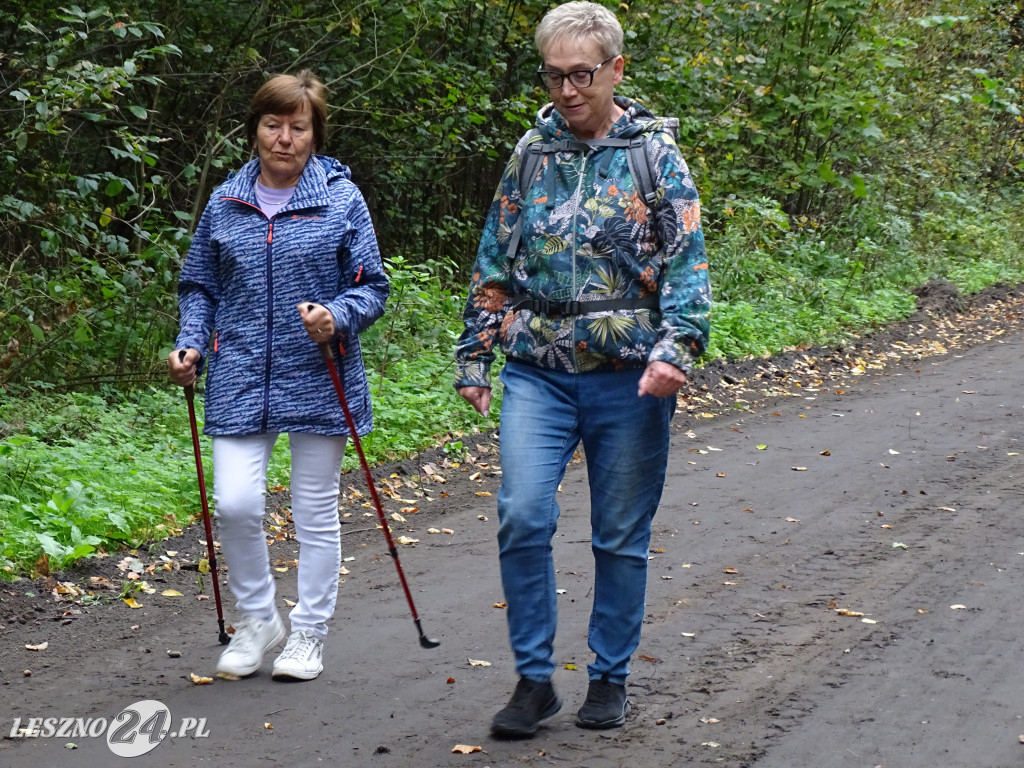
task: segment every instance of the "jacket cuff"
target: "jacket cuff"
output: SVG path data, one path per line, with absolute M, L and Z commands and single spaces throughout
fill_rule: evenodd
M 687 346 L 682 343 L 664 339 L 658 342 L 649 357 L 649 363 L 658 361 L 669 363 L 689 375 L 694 358 Z
M 473 386 L 491 388 L 490 364 L 486 362 L 477 360 L 458 360 L 456 364 L 456 372 L 454 382 L 455 388 Z

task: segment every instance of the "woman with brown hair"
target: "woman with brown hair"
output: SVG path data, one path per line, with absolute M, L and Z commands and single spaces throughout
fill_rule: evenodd
M 234 623 L 235 633 L 216 665 L 218 676 L 239 677 L 257 672 L 267 650 L 289 638 L 273 667 L 273 678 L 312 679 L 321 674 L 323 643 L 336 601 L 341 555 L 337 497 L 348 428 L 316 344 L 329 342 L 337 359 L 359 435 L 372 430 L 371 406 L 358 335 L 383 314 L 388 289 L 369 212 L 345 165 L 317 153 L 325 141 L 327 108 L 322 83 L 307 71 L 270 78 L 254 95 L 245 122 L 256 156 L 214 191 L 198 225 L 179 280 L 180 333 L 168 364 L 173 382 L 188 386 L 207 368 L 204 433 L 212 436 L 215 512 L 240 620 Z M 290 612 L 290 634 L 278 612 L 264 524 L 267 468 L 273 446 L 281 432 L 288 433 L 291 456 L 292 515 L 299 544 L 298 603 Z

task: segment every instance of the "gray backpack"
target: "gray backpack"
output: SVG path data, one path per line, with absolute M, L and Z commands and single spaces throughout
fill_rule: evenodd
M 525 200 L 529 190 L 533 185 L 544 155 L 568 151 L 586 151 L 592 148 L 611 147 L 625 149 L 630 174 L 638 191 L 648 208 L 652 210 L 657 200 L 656 169 L 652 168 L 648 147 L 651 133 L 658 131 L 670 132 L 675 138 L 678 130 L 678 118 L 661 118 L 651 130 L 627 139 L 607 138 L 583 143 L 572 139 L 549 142 L 543 142 L 540 132 L 534 128 L 527 134 L 526 143 L 519 164 L 520 197 Z M 574 301 L 556 301 L 532 297 L 514 296 L 510 310 L 527 309 L 543 315 L 576 315 L 588 312 L 634 309 L 658 309 L 658 295 L 649 295 L 642 298 L 597 300 L 584 302 Z M 521 239 L 522 219 L 520 215 L 511 233 L 507 256 L 515 260 Z M 548 195 L 547 208 L 554 207 L 554 195 Z M 608 163 L 612 156 L 609 152 Z

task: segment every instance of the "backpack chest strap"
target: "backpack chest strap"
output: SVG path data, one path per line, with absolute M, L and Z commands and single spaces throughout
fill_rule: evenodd
M 535 313 L 550 317 L 565 316 L 575 316 L 604 311 L 650 309 L 656 311 L 659 307 L 659 298 L 657 294 L 651 294 L 643 297 L 615 299 L 598 299 L 591 301 L 561 301 L 531 297 L 513 297 L 514 303 L 509 307 L 509 311 L 528 309 Z

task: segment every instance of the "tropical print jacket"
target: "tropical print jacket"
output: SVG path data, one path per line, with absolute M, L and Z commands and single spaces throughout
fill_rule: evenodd
M 465 329 L 457 344 L 455 386 L 489 386 L 496 342 L 507 357 L 540 367 L 574 373 L 642 367 L 661 360 L 688 372 L 691 362 L 705 350 L 708 339 L 711 296 L 697 190 L 671 133 L 659 129 L 659 121 L 638 103 L 616 96 L 625 113 L 614 125 L 608 137 L 625 139 L 646 133 L 659 193 L 651 212 L 634 186 L 624 149 L 574 143 L 575 150 L 545 155 L 533 184 L 519 184 L 518 169 L 529 134 L 521 139 L 507 166 L 487 217 L 474 268 L 463 318 Z M 520 297 L 581 302 L 644 297 L 656 292 L 660 308 L 600 311 L 574 315 L 544 315 L 527 308 L 510 310 Z M 569 126 L 550 103 L 539 111 L 536 126 L 544 142 L 573 139 Z M 514 256 L 506 253 L 518 218 L 523 217 L 520 243 Z
M 271 432 L 309 432 L 326 435 L 347 435 L 349 431 L 328 372 L 316 344 L 308 337 L 296 307 L 301 302 L 319 302 L 331 312 L 337 332 L 333 345 L 346 396 L 359 435 L 372 430 L 372 415 L 366 374 L 361 357 L 358 335 L 382 315 L 389 290 L 370 216 L 359 189 L 351 182 L 349 169 L 334 159 L 316 154 L 309 159 L 290 202 L 270 219 L 260 210 L 252 187 L 259 173 L 259 161 L 255 158 L 215 190 L 201 218 L 178 282 L 180 329 L 176 349 L 196 348 L 209 366 L 205 394 L 205 434 L 238 435 Z

